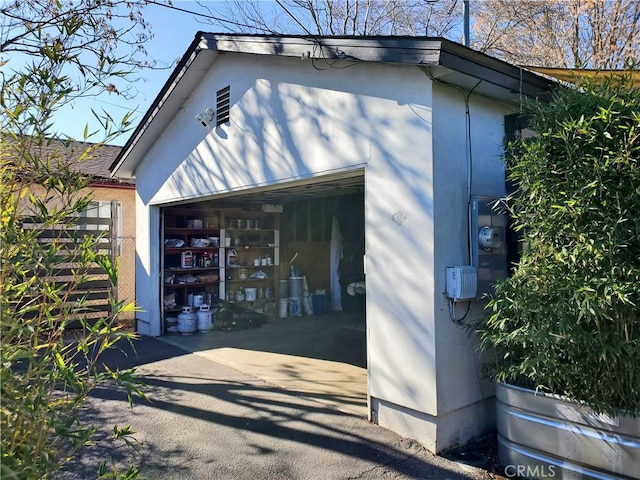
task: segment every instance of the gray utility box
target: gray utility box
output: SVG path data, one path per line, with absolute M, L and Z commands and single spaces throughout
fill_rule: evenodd
M 470 206 L 470 229 L 471 261 L 473 267 L 475 267 L 478 275 L 476 297 L 481 298 L 484 294 L 493 292 L 493 285 L 498 281 L 507 278 L 507 261 L 506 238 L 507 216 L 498 208 L 499 199 L 480 196 L 472 196 Z

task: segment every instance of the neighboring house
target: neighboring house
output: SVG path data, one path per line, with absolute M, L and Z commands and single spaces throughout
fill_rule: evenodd
M 340 227 L 353 229 L 351 240 L 365 252 L 368 392 L 370 420 L 418 441 L 436 453 L 463 442 L 493 428 L 492 386 L 481 379 L 478 357 L 467 331 L 456 322 L 469 309 L 467 321 L 480 319 L 485 313 L 469 287 L 477 278 L 465 268 L 461 292 L 446 284 L 447 267 L 477 265 L 480 296 L 491 281 L 505 275 L 504 220 L 490 211 L 482 197 L 497 198 L 505 195 L 504 141 L 506 116 L 518 113 L 525 97 L 548 98 L 553 84 L 540 76 L 443 39 L 412 37 L 314 37 L 235 35 L 199 33 L 110 169 L 115 176 L 136 179 L 137 246 L 136 293 L 140 308 L 137 325 L 141 335 L 163 335 L 161 262 L 163 213 L 166 206 L 223 206 L 230 203 L 250 209 L 265 203 L 282 204 L 284 261 L 300 248 L 328 265 L 327 233 L 331 218 L 349 212 Z M 478 248 L 480 227 L 491 226 L 496 237 L 484 238 L 486 248 Z
M 41 156 L 53 154 L 72 169 L 91 178 L 87 191 L 92 197 L 92 203 L 84 213 L 84 217 L 113 218 L 116 231 L 117 244 L 113 246 L 119 262 L 118 267 L 118 284 L 117 293 L 119 301 L 135 302 L 135 181 L 113 178 L 110 173 L 109 167 L 121 151 L 121 147 L 110 145 L 102 145 L 96 148 L 87 159 L 78 160 L 85 150 L 95 145 L 83 142 L 72 142 L 67 145 L 60 141 L 50 140 L 42 149 Z M 131 311 L 122 315 L 121 319 L 133 321 L 134 315 Z

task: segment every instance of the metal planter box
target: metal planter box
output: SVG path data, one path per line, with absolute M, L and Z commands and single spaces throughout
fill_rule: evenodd
M 496 391 L 498 443 L 500 460 L 505 467 L 505 474 L 510 477 L 518 476 L 533 479 L 551 478 L 564 479 L 636 479 L 640 470 L 640 418 L 621 416 L 613 418 L 606 415 L 597 414 L 575 402 L 564 399 L 559 396 L 542 394 L 531 390 L 504 384 L 497 384 Z

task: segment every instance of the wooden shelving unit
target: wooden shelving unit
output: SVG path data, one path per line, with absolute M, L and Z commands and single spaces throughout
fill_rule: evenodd
M 185 305 L 202 302 L 213 306 L 222 300 L 242 308 L 269 316 L 275 316 L 280 267 L 280 219 L 278 214 L 237 210 L 208 210 L 182 207 L 166 207 L 163 213 L 163 250 L 161 262 L 163 285 L 162 291 L 163 325 L 167 325 L 167 319 L 177 315 Z

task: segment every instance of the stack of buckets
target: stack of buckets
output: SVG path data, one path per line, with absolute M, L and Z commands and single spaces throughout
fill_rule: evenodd
M 325 290 L 316 290 L 313 295 L 308 295 L 305 277 L 301 276 L 291 277 L 287 280 L 280 280 L 279 302 L 279 318 L 302 316 L 303 314 L 324 315 L 328 313 Z
M 279 318 L 285 318 L 288 316 L 302 316 L 303 302 L 304 277 L 300 276 L 289 277 L 289 280 L 280 280 L 280 291 Z
M 304 286 L 304 277 L 300 276 L 293 276 L 289 278 L 289 312 L 290 316 L 302 316 L 302 301 Z

